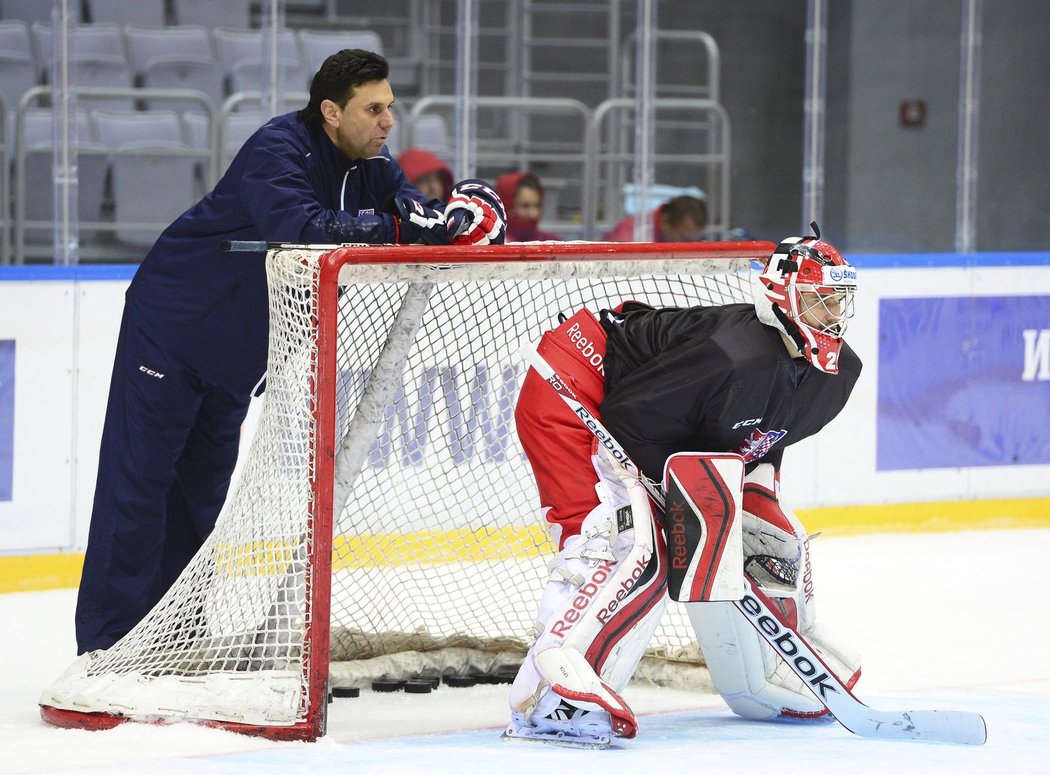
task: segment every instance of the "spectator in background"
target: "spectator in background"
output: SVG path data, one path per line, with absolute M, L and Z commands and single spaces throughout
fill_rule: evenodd
M 507 209 L 507 242 L 518 242 L 552 240 L 561 240 L 559 236 L 539 229 L 539 223 L 543 215 L 544 190 L 538 177 L 534 173 L 518 171 L 505 174 L 496 179 L 495 187 Z
M 453 183 L 452 173 L 449 167 L 437 156 L 431 152 L 420 148 L 410 148 L 401 154 L 398 161 L 411 185 L 421 192 L 427 200 L 439 200 L 445 203 L 449 200 Z
M 707 211 L 704 201 L 691 195 L 680 195 L 672 198 L 658 207 L 649 216 L 651 222 L 646 236 L 651 242 L 680 242 L 703 241 L 707 222 Z M 621 242 L 635 242 L 634 230 L 635 216 L 628 216 L 623 219 L 604 237 L 604 241 Z

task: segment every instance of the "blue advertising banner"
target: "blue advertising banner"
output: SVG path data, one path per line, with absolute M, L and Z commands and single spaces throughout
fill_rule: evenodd
M 15 370 L 15 340 L 0 340 L 0 501 L 8 501 L 12 500 L 13 469 Z
M 877 470 L 891 470 L 953 467 L 1050 464 L 1050 296 L 886 299 L 880 300 L 877 442 Z

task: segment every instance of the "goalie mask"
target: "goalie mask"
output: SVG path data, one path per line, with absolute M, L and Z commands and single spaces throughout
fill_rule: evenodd
M 818 228 L 813 224 L 817 236 L 788 238 L 778 245 L 759 277 L 759 284 L 755 289 L 755 304 L 760 321 L 782 331 L 792 339 L 806 360 L 823 372 L 834 374 L 838 373 L 838 359 L 849 318 L 853 315 L 857 275 L 855 270 L 831 244 L 820 239 Z

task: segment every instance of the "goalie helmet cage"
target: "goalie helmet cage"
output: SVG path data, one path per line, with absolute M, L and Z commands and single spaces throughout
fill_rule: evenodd
M 513 406 L 527 367 L 516 352 L 581 306 L 596 312 L 630 298 L 665 307 L 742 302 L 751 300 L 749 259 L 767 259 L 775 246 L 765 242 L 660 243 L 526 243 L 489 247 L 290 246 L 268 252 L 270 340 L 264 406 L 241 475 L 210 537 L 169 591 L 142 622 L 110 649 L 82 655 L 40 698 L 43 719 L 64 727 L 107 728 L 127 720 L 196 722 L 277 739 L 313 740 L 325 733 L 329 686 L 369 686 L 374 678 L 502 673 L 516 668 L 528 647 L 534 614 L 546 581 L 546 563 L 556 551 L 541 517 L 533 477 L 513 429 Z M 639 669 L 658 682 L 703 663 L 685 614 L 672 604 Z

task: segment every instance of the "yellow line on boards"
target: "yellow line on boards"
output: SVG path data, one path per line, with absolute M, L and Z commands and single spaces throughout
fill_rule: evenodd
M 797 514 L 810 533 L 821 531 L 830 536 L 840 536 L 881 533 L 920 532 L 926 533 L 973 530 L 1039 528 L 1050 528 L 1050 498 L 860 505 L 797 510 Z
M 819 531 L 831 536 L 911 532 L 944 532 L 964 530 L 1050 528 L 1050 498 L 867 505 L 800 509 L 797 514 L 811 533 Z M 415 563 L 435 564 L 508 560 L 550 556 L 554 551 L 543 525 L 490 528 L 483 532 L 466 528 L 449 531 L 421 531 L 403 534 L 340 535 L 333 542 L 333 569 L 338 570 Z M 54 553 L 0 557 L 0 593 L 52 590 L 78 586 L 84 557 L 83 553 Z M 287 553 L 262 543 L 262 558 L 251 571 L 247 548 L 242 548 L 228 564 L 230 573 L 267 574 L 279 571 Z
M 54 553 L 43 554 L 0 557 L 0 593 L 36 591 L 77 587 L 79 583 L 84 557 L 83 553 Z

